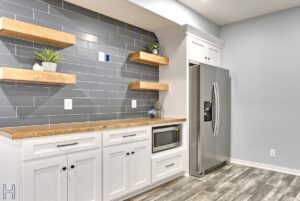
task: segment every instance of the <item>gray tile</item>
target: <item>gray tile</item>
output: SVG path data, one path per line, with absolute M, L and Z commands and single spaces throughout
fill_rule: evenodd
M 137 72 L 120 71 L 118 72 L 118 76 L 127 78 L 131 78 L 136 80 L 140 80 L 142 78 L 141 73 Z
M 18 20 L 29 23 L 34 24 L 40 26 L 46 27 L 52 29 L 60 31 L 62 31 L 62 26 L 61 26 L 54 24 L 44 21 L 41 21 L 34 19 L 22 16 L 17 15 L 16 18 Z
M 142 41 L 146 42 L 147 43 L 151 43 L 157 41 L 157 38 L 150 37 L 146 35 L 142 35 Z
M 127 112 L 133 113 L 136 112 L 147 112 L 151 109 L 150 108 L 149 106 L 137 106 L 137 108 L 132 108 L 131 106 L 127 106 Z
M 30 47 L 33 47 L 33 42 L 30 41 L 20 40 L 13 38 L 2 36 L 0 38 L 0 42 L 1 44 L 4 43 L 16 44 Z
M 99 112 L 104 113 L 113 113 L 124 112 L 128 111 L 126 110 L 126 106 L 118 106 L 114 105 L 116 106 L 100 106 L 99 111 Z
M 16 106 L 33 106 L 33 97 L 18 97 L 4 96 L 0 96 L 0 101 L 1 107 L 5 107 L 9 106 L 7 107 Z
M 126 86 L 128 85 L 122 84 L 104 84 L 100 83 L 99 85 L 98 83 L 98 88 L 99 90 L 108 91 L 126 91 L 128 87 Z
M 18 107 L 17 110 L 17 115 L 20 116 L 39 116 L 54 115 L 58 115 L 63 114 L 63 107 Z
M 0 85 L 0 96 L 8 96 L 12 97 L 21 96 L 49 96 L 49 90 L 50 89 L 39 86 L 10 86 Z
M 92 106 L 99 105 L 97 106 L 103 105 L 107 105 L 112 101 L 108 99 L 94 98 L 76 98 L 76 100 L 75 105 L 78 106 Z
M 103 22 L 110 24 L 112 24 L 116 26 L 125 28 L 126 27 L 126 23 L 122 22 L 117 20 L 104 15 L 99 13 L 98 15 L 98 19 Z
M 131 99 L 110 99 L 109 104 L 112 105 L 131 105 Z
M 21 6 L 24 6 L 28 8 L 32 8 L 38 10 L 45 11 L 43 12 L 48 12 L 48 4 L 44 3 L 46 2 L 41 2 L 33 0 L 7 0 L 7 1 L 17 4 Z
M 33 58 L 26 57 L 22 56 L 18 56 L 5 54 L 0 54 L 0 65 L 3 66 L 5 65 L 13 67 L 19 67 L 30 68 L 30 70 L 35 62 L 36 64 L 36 60 Z
M 38 0 L 38 1 L 47 3 L 54 6 L 61 7 L 62 7 L 62 4 L 63 0 Z
M 19 117 L 15 118 L 0 118 L 0 127 L 12 127 L 21 126 L 34 125 L 49 124 L 49 117 Z
M 47 107 L 45 106 L 49 107 L 58 106 L 63 107 L 64 105 L 64 98 L 45 97 L 40 97 L 36 96 L 38 97 L 34 97 L 34 106 L 38 107 L 42 106 L 43 107 Z
M 4 43 L 0 43 L 0 53 L 3 54 L 13 54 L 14 56 L 15 52 L 15 46 L 14 44 Z
M 79 13 L 86 16 L 96 19 L 98 19 L 98 13 L 92 11 L 78 6 L 65 1 L 63 3 L 63 8 L 67 10 L 72 11 L 76 13 Z
M 146 49 L 146 48 L 148 44 L 148 43 L 138 40 L 135 40 L 134 42 L 134 46 L 144 49 Z
M 65 63 L 64 61 L 62 62 L 58 65 L 58 70 L 61 72 L 78 73 L 87 73 L 87 69 L 88 67 L 83 65 L 79 65 L 70 63 Z
M 96 59 L 94 60 L 98 59 L 98 52 L 93 50 L 91 50 L 84 48 L 77 47 L 77 56 L 87 57 L 92 59 Z
M 89 97 L 102 98 L 117 98 L 118 94 L 118 92 L 102 91 L 89 91 Z
M 31 8 L 29 8 L 15 4 L 8 2 L 4 1 L 0 1 L 0 10 L 13 13 L 20 15 L 26 16 L 32 18 L 33 18 L 33 9 Z
M 91 74 L 103 75 L 110 76 L 115 76 L 117 75 L 117 71 L 114 69 L 103 68 L 95 67 L 91 67 L 87 69 L 88 73 Z
M 120 28 L 118 33 L 120 34 L 134 39 L 141 40 L 142 35 L 138 33 L 134 32 L 121 28 Z
M 113 41 L 117 41 L 128 44 L 132 44 L 130 45 L 134 44 L 134 39 L 133 39 L 129 37 L 118 34 L 113 33 L 109 33 L 109 40 Z
M 88 114 L 99 113 L 99 107 L 97 106 L 76 106 L 71 110 L 64 110 L 64 114 Z
M 87 97 L 87 91 L 85 90 L 68 89 L 58 88 L 50 88 L 50 95 L 54 97 L 67 97 L 65 98 L 72 97 Z
M 0 10 L 0 17 L 4 17 L 13 18 L 16 16 L 12 13 Z
M 77 122 L 84 122 L 88 121 L 88 116 L 86 115 L 61 115 L 57 116 L 51 116 L 50 119 L 50 124 L 64 123 Z
M 142 80 L 155 81 L 159 82 L 157 81 L 159 81 L 159 76 L 158 75 L 154 75 L 142 74 L 141 77 Z
M 141 118 L 141 113 L 137 112 L 138 113 L 119 113 L 118 116 L 119 119 L 123 119 L 136 118 Z
M 31 47 L 21 46 L 17 45 L 16 48 L 16 55 L 18 56 L 22 56 L 34 58 L 35 57 L 35 53 L 41 49 L 39 49 Z
M 88 48 L 88 42 L 84 40 L 78 39 L 77 37 L 76 41 L 76 45 L 77 47 Z
M 118 119 L 118 114 L 116 113 L 112 113 L 110 114 L 90 114 L 89 117 L 89 121 L 92 121 L 105 120 Z
M 16 117 L 16 107 L 2 107 L 1 105 L 0 110 L 0 117 Z

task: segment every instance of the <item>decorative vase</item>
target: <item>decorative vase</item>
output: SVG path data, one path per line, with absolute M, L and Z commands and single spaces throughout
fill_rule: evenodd
M 56 72 L 57 66 L 57 64 L 56 63 L 48 62 L 42 62 L 42 66 L 44 67 L 45 71 L 47 71 Z
M 152 52 L 152 54 L 159 55 L 159 50 L 157 49 L 153 49 Z

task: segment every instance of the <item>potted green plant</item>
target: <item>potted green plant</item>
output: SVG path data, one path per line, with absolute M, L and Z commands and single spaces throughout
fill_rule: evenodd
M 160 42 L 156 41 L 154 42 L 153 42 L 147 45 L 147 48 L 152 54 L 159 55 L 160 47 L 159 43 Z
M 60 60 L 61 62 L 61 56 L 59 52 L 51 49 L 44 48 L 44 49 L 35 53 L 35 58 L 38 60 L 42 61 L 42 65 L 46 71 L 51 71 L 55 72 L 57 67 L 57 64 Z

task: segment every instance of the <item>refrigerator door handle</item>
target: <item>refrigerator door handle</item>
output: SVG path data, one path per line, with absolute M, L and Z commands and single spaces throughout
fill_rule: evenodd
M 217 111 L 216 114 L 217 112 L 217 116 L 216 120 L 217 118 L 216 125 L 217 123 L 216 130 L 216 136 L 217 136 L 219 132 L 220 120 L 220 103 L 219 88 L 218 83 L 216 83 L 216 92 L 217 96 L 216 101 L 217 99 L 216 103 L 217 101 L 217 105 L 216 109 L 217 107 Z
M 213 136 L 216 136 L 218 121 L 218 111 L 217 113 L 218 109 L 217 96 L 217 85 L 215 81 L 213 84 L 213 105 L 214 117 L 212 122 L 213 124 Z

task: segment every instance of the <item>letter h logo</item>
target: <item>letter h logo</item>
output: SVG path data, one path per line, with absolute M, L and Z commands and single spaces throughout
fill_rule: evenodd
M 3 184 L 3 198 L 4 200 L 7 199 L 8 194 L 9 195 L 11 195 L 12 199 L 15 199 L 15 184 L 12 184 L 10 189 L 8 189 L 6 184 Z

